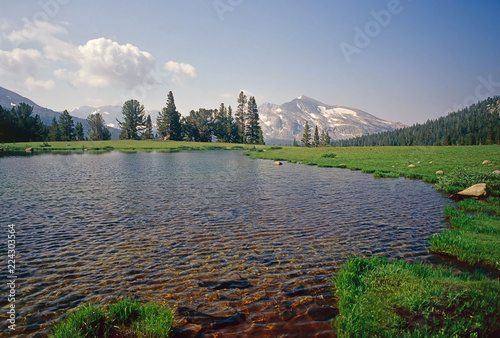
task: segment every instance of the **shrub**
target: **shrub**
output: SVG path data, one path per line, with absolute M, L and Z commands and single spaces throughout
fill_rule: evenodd
M 334 158 L 338 155 L 336 153 L 330 152 L 325 152 L 327 153 L 322 153 L 321 156 L 323 158 Z

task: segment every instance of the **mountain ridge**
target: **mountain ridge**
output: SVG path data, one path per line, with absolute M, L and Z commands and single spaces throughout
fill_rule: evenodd
M 312 98 L 305 95 L 302 95 L 289 102 L 284 103 L 280 105 L 267 102 L 259 106 L 259 112 L 263 134 L 267 144 L 280 143 L 291 143 L 295 137 L 298 142 L 302 137 L 306 120 L 313 131 L 316 125 L 321 130 L 328 131 L 333 140 L 347 139 L 359 136 L 393 130 L 405 127 L 402 123 L 383 120 L 362 110 L 341 105 L 329 105 Z

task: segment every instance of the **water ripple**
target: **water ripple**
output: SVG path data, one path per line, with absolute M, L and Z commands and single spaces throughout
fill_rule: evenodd
M 332 318 L 333 294 L 328 280 L 351 255 L 381 256 L 411 260 L 428 258 L 428 237 L 443 228 L 442 209 L 448 202 L 445 197 L 423 182 L 400 178 L 379 180 L 363 173 L 290 164 L 275 168 L 267 161 L 248 159 L 237 152 L 213 152 L 162 153 L 55 155 L 0 158 L 0 201 L 4 222 L 15 224 L 18 232 L 17 255 L 19 276 L 17 301 L 19 334 L 41 336 L 69 310 L 85 302 L 108 302 L 125 295 L 166 304 L 179 311 L 179 325 L 188 324 L 182 313 L 188 310 L 220 318 L 244 313 L 244 323 L 217 331 L 228 334 L 242 332 L 249 335 L 286 333 L 290 336 L 331 336 L 328 319 Z M 5 319 L 0 328 L 6 333 Z M 6 300 L 0 306 L 6 310 Z

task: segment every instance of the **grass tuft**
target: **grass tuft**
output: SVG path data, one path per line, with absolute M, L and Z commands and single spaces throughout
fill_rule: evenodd
M 106 307 L 89 304 L 83 306 L 78 310 L 68 315 L 66 319 L 59 324 L 55 325 L 50 336 L 54 338 L 85 337 L 98 337 L 119 336 L 142 337 L 169 337 L 172 325 L 172 312 L 167 308 L 153 303 L 140 304 L 136 301 L 131 301 L 128 297 Z

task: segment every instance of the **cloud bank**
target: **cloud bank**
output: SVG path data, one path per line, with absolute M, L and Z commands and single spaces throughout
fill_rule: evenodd
M 65 27 L 47 22 L 39 21 L 32 23 L 24 17 L 22 29 L 13 30 L 7 34 L 2 34 L 5 41 L 9 41 L 13 47 L 11 51 L 0 50 L 0 74 L 22 74 L 26 77 L 23 85 L 30 90 L 41 88 L 49 90 L 55 87 L 55 80 L 47 80 L 43 81 L 36 78 L 40 66 L 48 67 L 55 78 L 65 80 L 75 87 L 84 86 L 99 88 L 114 86 L 129 89 L 143 85 L 156 85 L 169 82 L 178 83 L 184 78 L 193 78 L 197 76 L 195 68 L 189 64 L 170 61 L 164 64 L 163 68 L 168 74 L 152 76 L 157 66 L 155 58 L 149 53 L 129 43 L 124 44 L 102 37 L 89 40 L 84 44 L 76 46 L 61 38 L 69 33 Z M 26 44 L 30 47 L 22 49 Z M 2 23 L 3 28 L 9 27 Z

